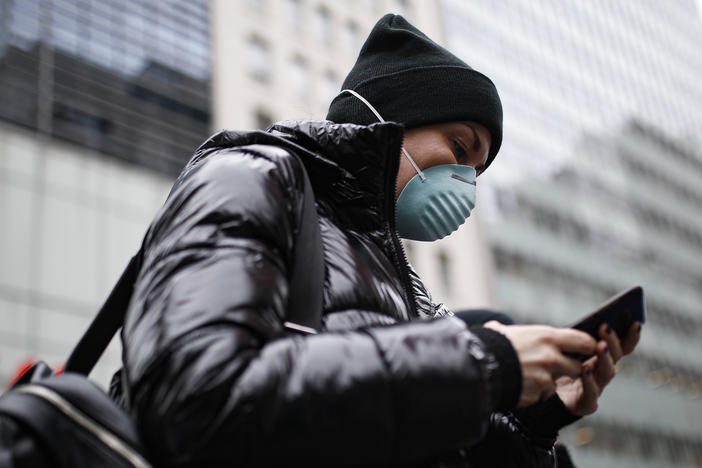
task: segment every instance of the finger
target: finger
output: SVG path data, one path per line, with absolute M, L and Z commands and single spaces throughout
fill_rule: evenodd
M 628 332 L 626 337 L 621 341 L 622 350 L 625 355 L 630 354 L 634 349 L 638 343 L 640 339 L 642 328 L 642 322 L 634 322 L 630 328 Z
M 623 355 L 623 354 L 619 338 L 616 333 L 609 324 L 605 323 L 600 326 L 599 332 L 599 336 L 604 340 L 605 340 L 609 348 L 609 352 L 612 358 L 615 363 L 619 361 Z
M 553 359 L 549 366 L 552 375 L 554 380 L 562 376 L 567 376 L 573 378 L 579 377 L 582 372 L 582 363 L 578 360 L 567 357 L 561 353 L 555 352 Z
M 597 401 L 601 392 L 595 380 L 592 368 L 586 367 L 584 370 L 582 377 L 583 389 L 583 394 L 580 405 L 584 410 L 582 415 L 590 414 L 597 410 Z
M 539 401 L 542 401 L 552 397 L 556 390 L 556 385 L 554 380 L 549 379 L 548 383 L 542 386 L 542 392 L 539 398 Z
M 583 368 L 588 367 L 592 369 L 595 367 L 598 360 L 598 356 L 595 354 L 586 360 L 582 363 L 583 367 Z
M 596 382 L 600 389 L 604 388 L 614 377 L 616 373 L 615 364 L 610 352 L 608 352 L 608 344 L 604 341 L 598 342 L 597 351 L 597 359 L 596 364 L 592 367 L 587 367 L 590 369 L 594 369 L 594 377 Z
M 542 368 L 536 369 L 526 377 L 523 383 L 523 388 L 519 403 L 520 407 L 531 405 L 553 394 L 555 390 L 555 384 L 549 372 Z
M 505 327 L 505 325 L 495 320 L 491 320 L 483 324 L 484 327 L 494 329 L 492 330 L 499 331 L 503 328 Z
M 589 356 L 595 353 L 595 350 L 597 342 L 593 337 L 586 333 L 575 329 L 556 329 L 554 336 L 554 344 L 563 352 L 569 352 L 587 355 Z

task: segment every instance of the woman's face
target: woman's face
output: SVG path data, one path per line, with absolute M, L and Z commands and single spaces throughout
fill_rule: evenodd
M 478 176 L 482 173 L 488 157 L 491 141 L 491 136 L 487 128 L 478 123 L 470 121 L 460 121 L 423 126 L 407 130 L 404 137 L 404 147 L 417 164 L 421 170 L 440 164 L 457 164 L 470 166 L 476 169 Z M 402 154 L 397 178 L 396 191 L 396 199 L 410 180 L 417 174 L 408 159 Z

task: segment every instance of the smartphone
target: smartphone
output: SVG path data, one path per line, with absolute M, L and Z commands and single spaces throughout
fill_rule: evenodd
M 582 319 L 570 327 L 586 332 L 599 341 L 598 330 L 603 323 L 608 323 L 621 340 L 625 337 L 632 323 L 636 321 L 643 323 L 645 322 L 645 307 L 643 289 L 639 286 L 635 286 L 620 293 L 611 298 L 592 313 Z M 568 356 L 578 359 L 582 361 L 586 360 L 589 356 L 572 353 L 567 353 Z

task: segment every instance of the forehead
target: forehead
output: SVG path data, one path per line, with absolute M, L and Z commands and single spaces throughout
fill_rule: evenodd
M 488 129 L 483 125 L 477 122 L 471 121 L 461 121 L 456 123 L 469 131 L 477 136 L 485 145 L 489 146 L 491 142 L 491 135 Z
M 491 141 L 491 136 L 489 130 L 483 125 L 477 122 L 471 121 L 453 121 L 442 123 L 432 124 L 416 128 L 415 130 L 420 130 L 426 132 L 438 134 L 446 132 L 463 133 L 473 137 L 478 137 L 484 144 L 489 145 Z

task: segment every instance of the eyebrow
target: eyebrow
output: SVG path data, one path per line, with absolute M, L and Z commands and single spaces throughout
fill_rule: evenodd
M 465 122 L 461 122 L 461 124 L 465 126 L 469 129 L 470 129 L 472 133 L 474 138 L 472 147 L 473 151 L 474 151 L 478 152 L 482 145 L 482 143 L 474 127 L 469 124 Z

